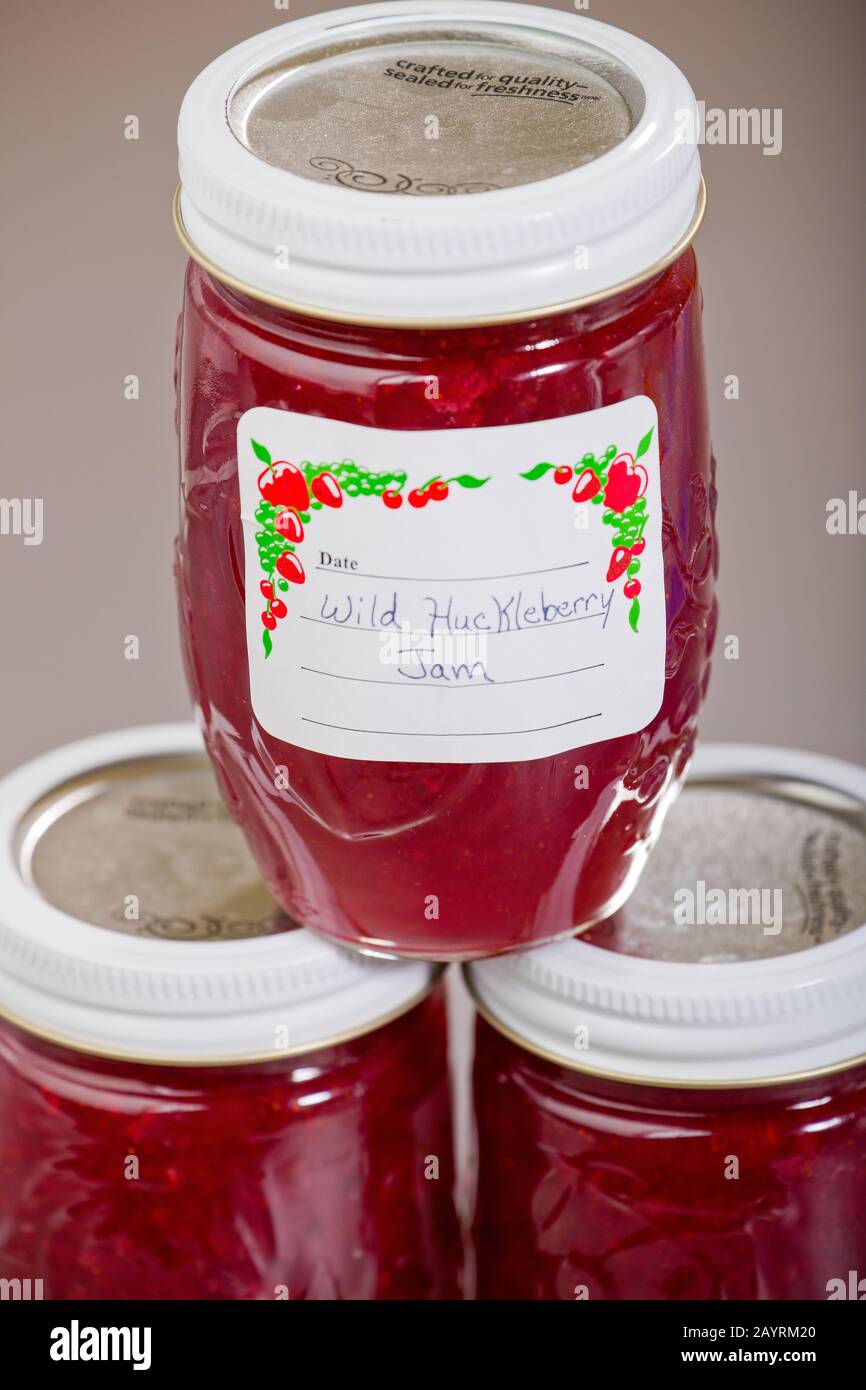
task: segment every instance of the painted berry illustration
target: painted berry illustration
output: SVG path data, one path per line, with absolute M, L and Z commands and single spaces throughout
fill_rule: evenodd
M 410 490 L 406 496 L 408 504 L 417 509 L 422 509 L 430 502 L 444 502 L 450 497 L 452 485 L 466 489 L 480 488 L 490 481 L 490 478 L 478 478 L 469 474 L 463 474 L 447 479 L 436 476 L 421 486 Z M 404 499 L 400 488 L 387 487 L 382 494 L 382 500 L 386 507 L 397 510 L 401 507 Z
M 256 534 L 260 565 L 265 576 L 260 583 L 260 590 L 266 606 L 261 614 L 262 638 L 266 658 L 271 654 L 273 643 L 272 636 L 280 620 L 287 616 L 288 607 L 276 590 L 288 591 L 290 582 L 304 583 L 303 567 L 294 552 L 294 546 L 301 543 L 304 537 L 304 523 L 309 520 L 310 495 L 307 478 L 302 468 L 286 460 L 272 461 L 269 449 L 254 440 L 250 443 L 258 460 L 267 465 L 257 479 L 260 499 L 254 516 L 260 528 Z
M 300 560 L 292 551 L 286 550 L 277 558 L 276 569 L 283 579 L 296 584 L 303 584 L 306 578 L 304 570 Z
M 606 578 L 608 583 L 613 583 L 626 571 L 631 560 L 632 552 L 628 547 L 618 546 L 614 551 L 607 571 Z
M 275 507 L 286 506 L 301 511 L 306 510 L 309 504 L 309 495 L 305 478 L 301 470 L 291 463 L 280 460 L 263 471 L 258 480 L 259 491 L 264 499 Z
M 403 470 L 374 472 L 349 459 L 315 464 L 305 459 L 299 465 L 284 459 L 273 461 L 269 450 L 257 440 L 250 441 L 255 457 L 265 465 L 257 480 L 260 499 L 254 515 L 259 528 L 255 536 L 263 578 L 259 588 L 266 605 L 260 616 L 265 659 L 273 651 L 273 634 L 289 610 L 280 593 L 287 595 L 293 586 L 301 586 L 307 581 L 304 565 L 296 550 L 304 541 L 315 511 L 342 508 L 345 497 L 380 496 L 386 508 L 395 511 L 402 507 L 409 474 Z M 464 474 L 447 480 L 438 476 L 407 493 L 407 500 L 414 508 L 423 508 L 430 502 L 443 502 L 449 498 L 451 485 L 469 489 L 482 487 L 491 479 Z
M 591 500 L 601 491 L 600 479 L 592 467 L 586 467 L 581 472 L 577 480 L 572 496 L 575 503 L 584 503 Z
M 275 530 L 288 541 L 298 544 L 304 539 L 304 527 L 297 512 L 290 508 L 286 507 L 278 511 L 274 520 Z
M 612 527 L 612 553 L 606 576 L 607 582 L 613 584 L 624 578 L 623 594 L 630 602 L 628 618 L 633 632 L 638 631 L 642 585 L 637 576 L 641 568 L 640 558 L 646 547 L 644 532 L 649 518 L 645 496 L 649 481 L 647 470 L 637 462 L 651 448 L 654 426 L 640 441 L 634 454 L 619 452 L 613 444 L 598 458 L 589 452 L 571 469 L 548 462 L 540 462 L 521 476 L 529 481 L 536 481 L 553 471 L 554 482 L 567 482 L 576 474 L 572 498 L 576 504 L 590 503 L 604 506 L 603 523 Z
M 648 485 L 648 474 L 642 466 L 635 466 L 633 456 L 624 453 L 616 459 L 609 469 L 607 482 L 604 488 L 604 499 L 606 506 L 616 513 L 621 513 L 632 506 L 645 491 Z
M 327 471 L 314 477 L 311 482 L 311 490 L 314 497 L 321 503 L 330 507 L 337 508 L 342 507 L 343 497 L 340 487 L 333 475 Z

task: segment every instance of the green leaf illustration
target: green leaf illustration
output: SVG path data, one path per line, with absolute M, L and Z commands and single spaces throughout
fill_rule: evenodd
M 635 456 L 636 460 L 648 452 L 652 441 L 655 427 L 652 427 L 639 443 Z
M 272 641 L 270 632 L 267 628 L 263 628 L 262 635 L 266 659 L 270 656 L 272 649 Z
M 254 440 L 250 440 L 254 452 L 258 459 L 267 465 L 271 465 L 271 455 L 267 448 Z
M 455 483 L 464 488 L 478 488 L 490 481 L 489 477 L 480 479 L 468 474 L 464 474 L 451 479 L 448 481 Z
M 541 462 L 526 473 L 519 475 L 528 481 L 534 481 L 544 476 L 546 473 L 555 468 L 556 465 L 548 462 Z
M 638 622 L 640 614 L 640 605 L 639 601 L 636 597 L 631 604 L 629 615 L 629 623 L 633 631 L 636 633 L 638 632 Z

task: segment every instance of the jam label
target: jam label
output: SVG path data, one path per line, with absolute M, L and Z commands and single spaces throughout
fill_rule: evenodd
M 663 697 L 666 638 L 657 411 L 643 395 L 587 413 L 527 424 L 430 431 L 390 431 L 257 406 L 244 414 L 238 424 L 238 459 L 245 552 L 246 609 L 251 695 L 255 717 L 268 733 L 291 745 L 357 760 L 464 763 L 519 761 L 544 757 L 641 730 L 657 715 Z

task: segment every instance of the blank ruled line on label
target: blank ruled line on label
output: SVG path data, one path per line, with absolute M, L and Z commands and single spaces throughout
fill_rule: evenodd
M 431 634 L 415 629 L 425 637 L 462 637 L 467 634 L 475 636 L 492 637 L 532 631 L 551 630 L 575 622 L 579 622 L 597 618 L 607 618 L 609 609 L 570 618 L 555 619 L 549 622 L 528 623 L 524 626 L 515 626 L 498 630 L 480 628 L 476 629 L 460 629 L 452 633 L 443 633 Z M 329 619 L 316 618 L 309 615 L 301 614 L 300 619 L 307 622 L 319 624 L 335 630 L 359 632 L 369 632 L 384 635 L 401 635 L 403 630 L 399 625 L 391 625 L 384 627 L 372 627 L 356 624 L 335 622 Z
M 446 731 L 440 732 L 384 730 L 373 730 L 333 724 L 303 716 L 301 721 L 308 723 L 349 733 L 375 735 L 384 737 L 453 738 L 509 737 L 521 734 L 541 733 L 600 718 L 601 712 L 554 724 L 525 729 L 454 732 Z
M 351 570 L 337 569 L 333 566 L 317 565 L 316 570 L 327 573 L 333 573 L 343 580 L 347 577 L 369 579 L 385 582 L 402 583 L 460 583 L 493 582 L 531 577 L 571 570 L 587 566 L 589 562 L 585 560 L 579 562 L 523 572 L 491 575 L 471 576 L 443 576 L 427 577 L 411 575 L 402 576 L 373 574 Z
M 354 682 L 408 688 L 450 690 L 489 689 L 492 685 L 497 686 L 518 684 L 557 679 L 603 668 L 605 663 L 601 662 L 572 670 L 530 677 L 485 682 L 479 681 L 472 685 L 461 686 L 444 684 L 440 679 L 426 683 L 417 678 L 407 677 L 408 685 L 403 681 L 397 681 L 346 675 L 304 666 L 299 669 L 310 673 L 325 677 Z M 468 667 L 476 663 L 466 662 L 462 664 Z

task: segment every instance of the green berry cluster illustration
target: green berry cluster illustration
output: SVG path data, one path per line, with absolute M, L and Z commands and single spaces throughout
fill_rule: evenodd
M 390 472 L 374 472 L 358 465 L 354 460 L 344 458 L 341 462 L 314 464 L 306 460 L 299 464 L 309 484 L 321 472 L 327 471 L 334 475 L 347 496 L 382 496 L 386 490 L 392 489 L 398 492 L 405 484 L 409 475 L 404 471 Z M 323 505 L 314 499 L 310 506 L 317 511 Z

